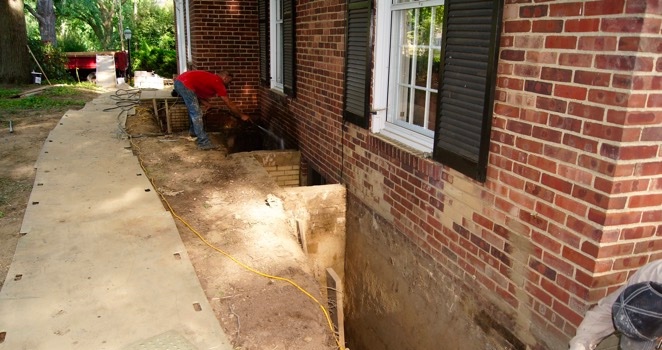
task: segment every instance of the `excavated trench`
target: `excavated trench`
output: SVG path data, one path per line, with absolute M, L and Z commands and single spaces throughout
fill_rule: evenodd
M 323 295 L 327 300 L 327 306 L 341 343 L 346 344 L 343 308 L 345 249 L 346 194 L 344 185 L 327 185 L 325 180 L 318 172 L 311 168 L 301 170 L 300 152 L 295 150 L 284 150 L 284 138 L 258 123 L 241 122 L 234 127 L 217 130 L 224 141 L 229 153 L 250 152 L 282 189 L 281 195 L 285 208 L 296 223 L 297 236 L 300 246 L 308 258 Z M 215 116 L 217 120 L 222 120 L 223 116 Z
M 256 151 L 263 150 L 285 150 L 285 145 L 284 139 L 269 129 L 267 125 L 264 125 L 258 116 L 251 116 L 251 121 L 242 121 L 232 115 L 226 111 L 218 109 L 210 109 L 204 115 L 205 129 L 211 133 L 219 133 L 224 145 L 227 149 L 229 154 L 235 153 Z
M 328 300 L 327 308 L 342 342 L 346 344 L 343 309 L 343 289 L 345 269 L 345 247 L 346 195 L 345 187 L 341 185 L 328 185 L 321 175 L 311 168 L 301 169 L 301 156 L 299 151 L 285 149 L 286 143 L 283 138 L 272 131 L 259 118 L 254 117 L 255 122 L 242 121 L 222 110 L 212 109 L 205 114 L 204 125 L 212 140 L 225 146 L 230 154 L 248 152 L 260 163 L 282 190 L 280 194 L 284 208 L 295 224 L 298 241 L 307 257 L 314 276 L 318 283 L 324 299 Z M 168 107 L 155 101 L 154 110 L 159 111 L 168 110 L 168 120 L 163 112 L 156 118 L 164 132 L 182 132 L 188 129 L 188 116 L 184 106 L 176 103 Z
M 298 240 L 309 261 L 324 297 L 330 300 L 332 317 L 341 325 L 339 329 L 346 345 L 353 350 L 400 348 L 435 349 L 483 348 L 504 349 L 521 349 L 524 345 L 513 335 L 513 330 L 504 328 L 499 320 L 507 316 L 501 315 L 491 299 L 483 297 L 473 297 L 474 291 L 461 281 L 438 269 L 438 261 L 418 250 L 388 219 L 376 214 L 375 209 L 366 206 L 361 192 L 348 194 L 343 185 L 326 185 L 326 180 L 295 150 L 282 149 L 289 145 L 258 120 L 256 124 L 242 122 L 221 112 L 207 114 L 205 124 L 211 134 L 225 144 L 230 153 L 249 152 L 280 186 L 284 208 L 296 223 Z M 178 131 L 186 130 L 188 121 L 185 107 L 171 108 L 173 117 L 169 125 L 177 127 L 177 114 L 185 124 Z M 343 282 L 334 286 L 334 277 Z M 416 332 L 416 337 L 402 336 Z M 346 316 L 342 314 L 343 309 L 350 311 Z

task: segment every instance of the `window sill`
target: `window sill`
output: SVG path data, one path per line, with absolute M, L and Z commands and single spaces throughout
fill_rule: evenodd
M 266 90 L 273 99 L 282 105 L 288 105 L 291 99 L 289 96 L 288 96 L 282 91 L 272 88 L 267 88 Z
M 431 154 L 433 149 L 433 138 L 422 135 L 418 133 L 390 123 L 386 123 L 386 125 L 376 134 L 392 140 L 397 144 L 401 145 L 422 154 Z
M 283 91 L 282 89 L 274 88 L 276 87 L 271 87 L 269 90 L 274 94 L 284 97 L 288 97 L 287 96 Z
M 411 154 L 412 156 L 427 159 L 432 159 L 432 152 L 428 151 L 421 150 L 410 146 L 391 137 L 390 137 L 383 133 L 378 133 L 376 134 L 372 134 L 372 136 L 394 147 L 402 150 L 406 152 Z

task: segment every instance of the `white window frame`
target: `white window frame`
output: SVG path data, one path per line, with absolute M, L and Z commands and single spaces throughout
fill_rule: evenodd
M 283 0 L 270 0 L 270 71 L 271 79 L 270 84 L 271 88 L 282 92 L 284 91 L 283 80 L 283 53 L 284 49 L 283 40 Z
M 373 98 L 371 131 L 392 139 L 422 152 L 432 152 L 434 144 L 434 131 L 430 130 L 419 132 L 399 125 L 389 121 L 388 113 L 395 110 L 394 98 L 389 98 L 390 84 L 394 84 L 393 80 L 389 80 L 392 68 L 390 63 L 393 57 L 391 53 L 392 32 L 392 11 L 418 7 L 427 7 L 444 5 L 445 0 L 424 0 L 397 4 L 393 4 L 394 0 L 377 0 L 376 10 L 375 51 L 373 72 L 374 70 Z M 436 119 L 436 115 L 429 117 Z

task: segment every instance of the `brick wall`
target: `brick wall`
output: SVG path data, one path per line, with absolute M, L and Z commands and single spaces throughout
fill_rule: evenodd
M 296 9 L 296 99 L 290 99 L 266 90 L 261 91 L 261 110 L 264 118 L 277 120 L 274 127 L 287 137 L 289 147 L 298 146 L 306 159 L 325 160 L 316 163 L 316 169 L 330 179 L 339 180 L 342 169 L 342 162 L 341 119 L 343 92 L 345 33 L 345 1 L 331 0 L 300 2 Z
M 192 69 L 205 70 L 216 72 L 227 69 L 233 73 L 234 79 L 228 88 L 230 98 L 246 113 L 256 113 L 257 107 L 257 88 L 259 79 L 258 58 L 259 54 L 257 4 L 257 0 L 244 0 L 240 1 L 232 0 L 219 1 L 211 0 L 190 0 L 191 37 Z M 220 107 L 224 106 L 221 101 L 217 100 L 213 103 Z
M 483 186 L 453 171 L 407 152 L 352 126 L 346 138 L 346 179 L 351 191 L 437 261 L 446 275 L 454 275 L 458 266 L 468 286 L 476 282 L 504 315 L 494 315 L 505 325 L 509 314 L 516 323 L 510 327 L 518 338 L 542 347 L 562 348 L 574 332 L 588 306 L 621 284 L 631 272 L 648 261 L 661 258 L 662 151 L 661 66 L 660 7 L 657 1 L 550 1 L 543 4 L 520 0 L 506 1 L 488 180 Z
M 533 321 L 562 336 L 573 335 L 587 307 L 622 283 L 633 270 L 651 260 L 662 258 L 660 236 L 662 219 L 662 150 L 659 145 L 662 140 L 662 79 L 660 75 L 662 47 L 660 5 L 658 1 L 554 1 L 538 5 L 530 1 L 508 1 L 505 10 L 490 163 L 490 179 L 486 187 L 496 196 L 490 203 L 498 216 L 481 215 L 478 223 L 493 232 L 502 232 L 509 221 L 517 222 L 519 234 L 532 239 L 534 250 L 525 261 L 531 274 L 523 290 L 529 298 L 523 306 L 532 310 Z
M 399 261 L 389 254 L 393 240 L 357 239 L 356 235 L 380 233 L 374 226 L 359 223 L 364 217 L 349 218 L 348 227 L 371 227 L 375 230 L 347 230 L 348 240 L 355 242 L 377 242 L 353 251 L 360 253 L 375 252 L 373 266 L 347 266 L 363 273 L 345 282 L 361 284 L 368 275 L 375 281 L 401 278 L 375 293 L 390 305 L 403 305 L 421 293 L 461 298 L 466 320 L 478 323 L 471 331 L 498 332 L 506 343 L 553 349 L 564 348 L 588 306 L 622 283 L 633 270 L 650 260 L 662 258 L 662 149 L 662 65 L 661 10 L 658 0 L 551 1 L 505 0 L 503 27 L 488 177 L 482 185 L 447 167 L 421 157 L 353 125 L 342 126 L 342 105 L 345 1 L 297 1 L 296 16 L 296 98 L 288 98 L 257 85 L 261 115 L 276 133 L 285 135 L 287 146 L 301 149 L 304 164 L 318 170 L 328 181 L 346 183 L 349 196 L 376 219 L 409 243 L 414 253 Z M 411 339 L 403 329 L 435 321 L 431 314 L 444 309 L 431 304 L 409 315 L 402 327 L 380 328 L 380 304 L 350 285 L 348 321 L 371 332 L 370 342 L 380 339 Z M 219 46 L 208 52 L 205 43 L 221 25 L 215 16 L 203 36 L 194 40 L 194 56 L 227 58 L 237 51 Z M 439 283 L 425 283 L 431 290 L 389 288 L 397 285 L 416 286 L 408 267 L 416 266 L 418 278 L 427 274 Z M 193 22 L 200 26 L 212 17 L 204 7 L 215 4 L 222 13 L 226 2 L 194 1 L 202 19 Z M 248 80 L 257 82 L 258 62 L 252 60 L 255 77 Z M 254 9 L 253 0 L 239 6 Z M 198 65 L 210 65 L 210 61 L 196 60 Z M 245 93 L 252 96 L 253 84 Z M 387 265 L 393 270 L 377 269 Z

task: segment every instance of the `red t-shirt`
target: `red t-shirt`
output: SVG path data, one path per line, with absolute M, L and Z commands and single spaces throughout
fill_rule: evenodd
M 206 99 L 216 96 L 227 96 L 227 91 L 222 78 L 215 74 L 206 71 L 196 70 L 191 70 L 179 75 L 176 79 L 184 84 L 189 89 L 195 93 L 199 98 Z

